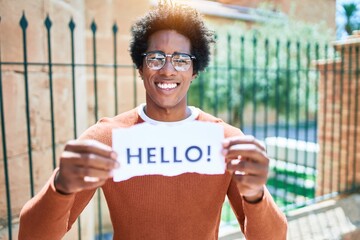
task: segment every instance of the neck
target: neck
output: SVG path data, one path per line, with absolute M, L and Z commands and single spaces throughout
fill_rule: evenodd
M 178 108 L 174 109 L 170 108 L 155 108 L 148 104 L 147 104 L 144 110 L 145 114 L 149 117 L 153 119 L 158 121 L 169 122 L 181 121 L 187 118 L 191 115 L 191 110 L 186 106 L 180 109 Z

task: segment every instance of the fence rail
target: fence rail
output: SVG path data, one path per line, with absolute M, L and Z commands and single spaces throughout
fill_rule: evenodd
M 295 42 L 242 36 L 237 38 L 229 34 L 225 36 L 217 36 L 217 43 L 213 49 L 213 60 L 205 72 L 200 74 L 197 80 L 192 84 L 188 97 L 189 103 L 221 117 L 231 124 L 239 127 L 247 134 L 251 134 L 264 141 L 267 146 L 271 160 L 269 180 L 267 184 L 277 203 L 286 211 L 315 202 L 326 197 L 345 192 L 353 192 L 358 189 L 360 180 L 355 175 L 360 167 L 357 138 L 359 119 L 358 113 L 359 49 L 354 47 L 352 51 L 346 48 L 336 51 L 325 45 L 314 42 L 303 44 L 299 41 Z M 47 62 L 32 62 L 28 60 L 28 21 L 24 13 L 20 20 L 23 59 L 16 61 L 2 61 L 1 40 L 7 34 L 1 31 L 0 40 L 0 99 L 2 155 L 2 171 L 4 175 L 0 180 L 2 204 L 0 224 L 0 232 L 7 228 L 7 239 L 14 239 L 13 229 L 22 204 L 35 194 L 57 164 L 57 157 L 65 141 L 71 138 L 77 138 L 80 132 L 79 117 L 89 122 L 86 127 L 97 121 L 104 113 L 115 115 L 121 112 L 119 88 L 125 88 L 126 94 L 132 97 L 132 107 L 137 106 L 138 96 L 136 70 L 133 65 L 122 65 L 118 63 L 117 43 L 118 27 L 115 23 L 112 28 L 112 36 L 113 52 L 107 54 L 114 56 L 111 64 L 98 63 L 97 25 L 94 20 L 90 25 L 91 41 L 88 51 L 91 55 L 86 63 L 76 62 L 75 35 L 76 25 L 72 18 L 68 24 L 69 46 L 69 62 L 54 62 L 53 57 L 59 53 L 53 51 L 52 20 L 48 15 L 43 22 L 46 32 Z M 104 204 L 100 190 L 97 195 L 97 235 L 100 239 L 108 235 L 104 230 Z M 19 174 L 14 174 L 18 165 L 23 171 L 27 162 L 28 186 L 17 187 Z M 222 221 L 229 223 L 235 220 L 231 213 L 229 204 L 224 203 Z M 332 65 L 325 65 L 321 72 L 311 62 L 322 58 L 332 60 Z M 78 85 L 83 79 L 76 74 L 80 71 L 86 78 L 86 83 L 81 86 L 86 89 L 85 95 L 80 95 Z M 79 101 L 87 108 L 87 117 L 79 113 Z M 337 141 L 336 134 L 342 136 L 342 129 L 346 129 L 346 140 Z M 39 164 L 50 164 L 46 172 L 40 172 Z M 78 240 L 82 237 L 81 222 L 79 217 L 78 224 Z M 125 78 L 121 74 L 121 69 L 132 73 Z M 346 143 L 346 153 L 342 152 L 342 143 Z M 107 99 L 108 105 L 100 104 L 103 98 Z M 345 165 L 339 164 L 344 155 L 346 160 Z M 18 130 L 11 128 L 12 121 L 20 125 L 14 125 Z M 36 134 L 43 131 L 47 132 L 43 137 Z M 16 90 L 7 93 L 4 87 Z M 317 140 L 330 138 L 330 148 L 326 140 Z M 66 111 L 65 117 L 60 115 L 60 111 Z M 349 59 L 343 58 L 350 51 Z M 25 117 L 25 124 L 18 119 Z M 328 173 L 331 180 L 324 177 Z M 13 102 L 12 108 L 6 106 Z M 320 112 L 319 102 L 323 104 Z M 51 154 L 42 154 L 48 150 Z M 133 83 L 125 85 L 125 81 Z M 344 61 L 339 65 L 339 59 Z M 11 119 L 15 114 L 17 119 Z M 351 173 L 351 179 L 346 178 Z M 343 65 L 347 59 L 347 66 Z

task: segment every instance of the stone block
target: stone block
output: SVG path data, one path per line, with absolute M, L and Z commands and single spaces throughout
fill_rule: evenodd
M 9 72 L 4 74 L 7 80 L 4 83 L 4 104 L 5 114 L 7 153 L 9 157 L 28 151 L 26 111 L 23 75 Z M 47 148 L 52 144 L 51 139 L 52 135 L 50 107 L 50 99 L 49 80 L 47 74 L 43 73 L 31 73 L 29 76 L 29 97 L 30 127 L 32 148 L 35 150 Z M 61 75 L 54 75 L 53 80 L 54 122 L 56 142 L 64 142 L 72 138 L 73 134 L 73 123 L 72 100 L 71 83 Z
M 85 18 L 82 10 L 83 8 L 83 1 L 78 0 L 76 1 L 67 2 L 56 0 L 47 0 L 44 4 L 44 10 L 49 16 L 52 22 L 51 32 L 52 60 L 53 62 L 62 63 L 71 63 L 71 34 L 69 26 L 71 18 L 75 24 L 74 35 L 75 52 L 76 62 L 80 63 L 84 63 L 84 57 L 85 53 L 84 42 L 85 38 L 84 31 L 84 24 Z
M 6 38 L 2 39 L 2 60 L 9 62 L 20 62 L 24 61 L 24 57 L 23 34 L 19 24 L 20 19 L 22 15 L 23 10 L 28 22 L 28 27 L 26 31 L 27 41 L 27 50 L 28 62 L 39 62 L 46 63 L 48 60 L 48 48 L 47 31 L 44 24 L 45 19 L 48 14 L 52 22 L 50 33 L 51 39 L 52 62 L 70 62 L 71 58 L 70 39 L 70 31 L 68 25 L 72 16 L 76 24 L 75 41 L 76 58 L 83 61 L 84 49 L 84 32 L 83 28 L 84 24 L 84 16 L 81 10 L 82 1 L 73 1 L 67 4 L 62 1 L 30 1 L 21 0 L 16 2 L 2 1 L 0 7 L 3 10 L 1 14 L 2 18 L 1 24 L 2 30 L 7 33 Z M 24 71 L 24 67 L 20 65 L 5 65 L 2 67 L 6 70 Z M 37 71 L 38 67 L 34 70 L 30 67 L 30 71 Z
M 8 181 L 10 194 L 12 217 L 18 216 L 21 209 L 24 204 L 30 197 L 29 171 L 28 156 L 26 155 L 20 155 L 20 156 L 8 159 L 8 173 L 9 177 Z M 1 196 L 3 196 L 0 200 L 0 216 L 7 217 L 7 205 L 5 196 L 7 196 L 6 192 L 6 188 L 5 179 L 1 178 L 0 181 L 0 190 Z M 2 170 L 4 169 L 4 165 L 3 161 L 0 161 L 0 169 Z M 17 184 L 21 182 L 23 184 Z
M 12 215 L 14 217 L 18 217 L 21 209 L 25 202 L 30 199 L 31 195 L 30 174 L 29 159 L 27 154 L 23 154 L 18 156 L 14 157 L 8 159 L 8 167 L 10 192 Z M 52 152 L 50 148 L 39 151 L 32 151 L 32 167 L 33 183 L 34 193 L 38 192 L 43 186 L 52 173 L 53 166 L 52 163 Z M 6 211 L 6 188 L 5 179 L 1 178 L 0 181 L 0 190 L 1 196 L 5 197 L 1 199 L 0 216 L 7 216 Z M 4 164 L 2 160 L 0 163 L 0 169 L 3 170 L 4 168 Z
M 74 124 L 73 101 L 73 92 L 71 79 L 70 79 L 68 74 L 65 74 L 61 72 L 55 72 L 53 79 L 53 84 L 54 96 L 53 94 L 54 102 L 54 118 L 56 143 L 64 143 L 69 140 L 74 138 Z M 75 92 L 76 96 L 76 101 L 83 101 Z
M 118 91 L 118 113 L 128 110 L 136 106 L 141 102 L 145 102 L 144 97 L 145 96 L 141 81 L 139 81 L 137 77 L 133 75 L 133 69 L 119 69 L 118 74 L 118 83 L 117 87 Z M 99 74 L 97 80 L 98 108 L 98 118 L 106 116 L 115 116 L 115 102 L 114 95 L 115 97 L 114 82 L 114 77 L 112 72 L 104 71 L 99 69 Z M 94 81 L 93 76 L 88 77 L 87 90 L 87 94 L 88 96 L 87 101 L 89 113 L 89 119 L 88 121 L 90 125 L 95 123 L 95 102 Z M 138 99 L 134 102 L 135 90 Z M 134 84 L 134 77 L 136 82 Z
M 32 1 L 20 0 L 18 1 L 1 1 L 0 9 L 2 9 L 1 15 L 2 19 L 1 21 L 2 31 L 6 32 L 6 38 L 2 38 L 2 60 L 12 62 L 20 62 L 24 60 L 23 53 L 24 46 L 23 45 L 23 35 L 19 24 L 23 11 L 28 22 L 28 26 L 26 30 L 27 44 L 27 51 L 28 61 L 33 62 L 43 62 L 45 58 L 45 30 L 43 26 L 44 17 L 45 15 L 42 8 L 42 1 Z M 12 65 L 6 65 L 3 69 L 11 69 L 19 71 L 23 71 L 22 66 Z
M 101 212 L 102 226 L 103 233 L 113 232 L 112 223 L 111 224 L 110 214 L 107 205 L 106 200 L 102 191 L 99 190 L 95 194 L 94 197 L 94 204 L 93 206 L 95 210 L 95 216 L 99 216 L 99 196 L 98 198 L 99 191 L 100 191 Z M 98 226 L 99 222 L 97 221 L 95 221 L 95 229 L 97 234 L 98 234 L 99 224 Z
M 129 4 L 126 2 L 118 0 L 110 2 L 99 2 L 95 0 L 88 0 L 85 2 L 86 16 L 86 24 L 85 24 L 87 40 L 87 45 L 88 52 L 92 52 L 92 34 L 90 30 L 91 21 L 95 20 L 98 28 L 97 33 L 98 37 L 98 43 L 102 42 L 102 44 L 96 44 L 105 50 L 99 53 L 99 60 L 102 62 L 109 62 L 109 57 L 106 53 L 113 53 L 113 37 L 112 28 L 114 23 L 116 22 L 118 26 L 117 43 L 117 47 L 118 63 L 125 64 L 132 64 L 128 51 L 130 36 L 130 27 L 137 17 L 142 15 L 150 8 L 150 4 L 148 1 L 136 0 Z M 91 60 L 92 56 L 87 59 Z
M 19 228 L 18 221 L 14 221 L 12 227 L 11 236 L 12 234 L 12 239 L 9 239 L 8 228 L 9 227 L 0 228 L 0 240 L 7 240 L 18 239 L 18 234 Z
M 84 17 L 80 8 L 82 1 L 71 1 L 76 6 L 74 7 L 61 1 L 34 1 L 30 2 L 26 1 L 18 1 L 11 3 L 8 1 L 2 1 L 0 9 L 3 9 L 1 26 L 3 31 L 7 33 L 6 38 L 2 40 L 2 61 L 23 62 L 23 57 L 22 34 L 19 23 L 23 8 L 29 25 L 27 31 L 27 41 L 28 61 L 46 63 L 48 60 L 47 34 L 44 24 L 46 13 L 52 18 L 53 25 L 51 29 L 52 62 L 71 63 L 70 40 L 70 35 L 68 25 L 70 20 L 70 16 L 74 16 L 74 20 L 77 25 L 75 35 L 75 54 L 76 62 L 84 63 L 85 55 L 83 27 Z M 19 72 L 24 72 L 24 65 L 3 65 L 3 70 L 15 70 Z M 33 72 L 44 71 L 48 71 L 48 67 L 29 66 L 28 71 Z
M 3 90 L 4 112 L 5 124 L 6 136 L 7 156 L 10 157 L 21 154 L 27 153 L 27 129 L 25 107 L 25 99 L 24 80 L 22 74 L 18 74 L 11 72 L 4 72 L 3 75 Z M 0 148 L 0 158 L 3 159 L 3 148 Z M 3 143 L 0 137 L 1 144 Z

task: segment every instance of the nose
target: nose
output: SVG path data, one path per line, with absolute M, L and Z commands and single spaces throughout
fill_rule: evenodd
M 171 61 L 171 57 L 169 56 L 168 56 L 166 58 L 165 64 L 159 71 L 159 73 L 163 75 L 170 76 L 175 75 L 177 72 L 173 65 L 172 65 Z

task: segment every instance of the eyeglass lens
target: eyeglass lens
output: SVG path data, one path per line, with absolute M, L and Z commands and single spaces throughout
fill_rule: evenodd
M 161 52 L 150 52 L 146 54 L 146 58 L 145 58 L 147 66 L 151 69 L 154 70 L 159 70 L 165 65 L 166 61 L 166 57 L 169 56 Z M 174 68 L 178 71 L 186 71 L 190 68 L 191 64 L 192 61 L 190 56 L 186 54 L 180 53 L 175 53 L 171 55 L 170 54 L 171 60 L 171 62 Z

